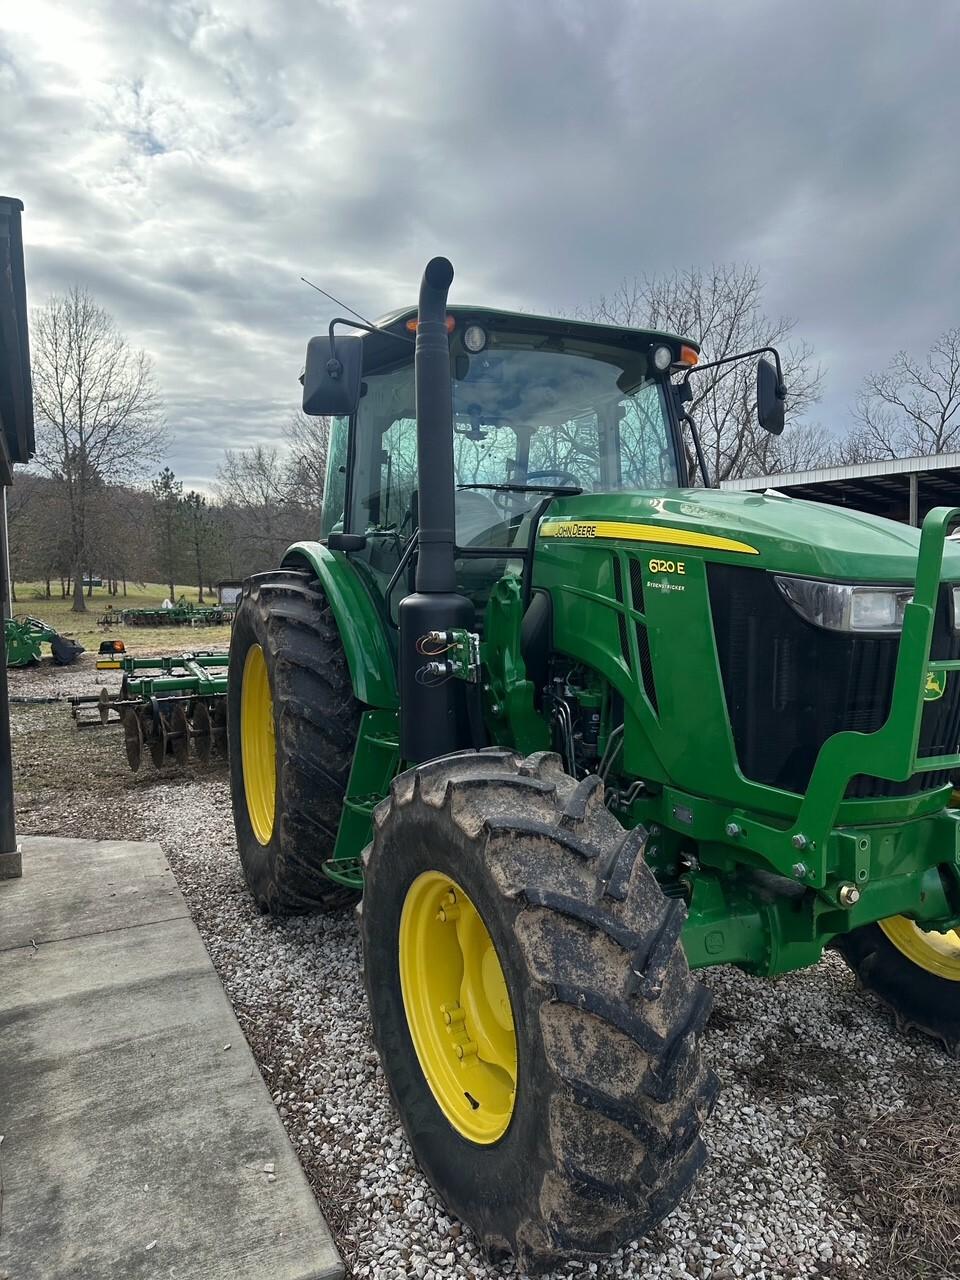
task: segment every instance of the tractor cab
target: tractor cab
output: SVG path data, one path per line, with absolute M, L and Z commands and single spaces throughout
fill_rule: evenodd
M 452 409 L 457 581 L 478 606 L 510 562 L 511 553 L 528 545 L 532 517 L 560 495 L 672 489 L 687 483 L 692 465 L 682 440 L 680 413 L 670 374 L 697 364 L 697 345 L 675 335 L 487 309 L 456 307 L 447 310 Z M 361 378 L 355 412 L 333 417 L 322 532 L 331 547 L 351 550 L 353 562 L 364 563 L 383 597 L 419 529 L 419 495 L 414 356 L 416 310 L 403 310 L 385 316 L 361 339 Z M 308 367 L 304 388 L 325 380 L 329 352 L 319 339 L 320 375 Z

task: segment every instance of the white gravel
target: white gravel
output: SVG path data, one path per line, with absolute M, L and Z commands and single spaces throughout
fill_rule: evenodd
M 257 914 L 244 887 L 235 850 L 226 771 L 190 771 L 168 778 L 145 769 L 135 779 L 127 772 L 117 729 L 76 732 L 65 707 L 14 706 L 15 743 L 58 751 L 68 774 L 87 769 L 101 780 L 116 775 L 108 796 L 81 785 L 60 803 L 56 786 L 25 778 L 30 794 L 20 816 L 20 832 L 153 838 L 161 842 L 351 1272 L 357 1276 L 481 1279 L 516 1274 L 512 1266 L 485 1263 L 469 1230 L 449 1218 L 419 1173 L 389 1103 L 383 1076 L 372 1046 L 361 981 L 359 945 L 353 913 L 278 921 Z M 842 1279 L 889 1276 L 886 1245 L 866 1225 L 843 1177 L 843 1149 L 871 1117 L 896 1107 L 914 1107 L 923 1096 L 955 1097 L 956 1063 L 915 1035 L 905 1037 L 860 993 L 840 960 L 830 956 L 816 969 L 774 980 L 754 979 L 733 970 L 710 971 L 704 978 L 717 1000 L 705 1047 L 724 1087 L 707 1135 L 713 1157 L 692 1194 L 653 1234 L 600 1265 L 569 1265 L 556 1275 L 778 1280 L 821 1275 Z M 103 681 L 88 661 L 78 670 L 11 673 L 11 694 L 96 690 Z

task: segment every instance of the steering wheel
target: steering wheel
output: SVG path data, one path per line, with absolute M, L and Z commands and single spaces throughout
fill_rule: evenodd
M 564 486 L 581 488 L 579 478 L 569 471 L 557 468 L 531 471 L 526 474 L 526 482 L 552 477 L 559 478 Z

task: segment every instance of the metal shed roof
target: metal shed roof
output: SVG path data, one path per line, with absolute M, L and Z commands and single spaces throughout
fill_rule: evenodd
M 960 506 L 960 453 L 945 453 L 906 459 L 889 459 L 847 466 L 823 468 L 801 472 L 741 478 L 721 482 L 721 489 L 757 492 L 772 488 L 790 496 L 839 505 L 843 505 L 904 521 L 921 519 L 931 507 L 943 505 Z M 916 509 L 911 513 L 911 488 L 915 494 Z

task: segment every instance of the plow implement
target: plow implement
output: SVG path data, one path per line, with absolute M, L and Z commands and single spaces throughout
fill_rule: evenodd
M 125 655 L 98 660 L 97 670 L 118 670 L 123 673 L 119 692 L 114 696 L 105 686 L 98 695 L 71 698 L 72 714 L 79 728 L 119 722 L 122 726 L 125 755 L 132 771 L 138 772 L 146 753 L 155 768 L 186 765 L 192 758 L 202 765 L 227 757 L 226 700 L 228 655 L 224 653 L 187 653 L 177 656 L 144 659 Z
M 77 642 L 62 635 L 38 619 L 26 615 L 4 620 L 6 654 L 6 665 L 10 667 L 23 667 L 40 663 L 42 654 L 41 644 L 49 644 L 54 663 L 61 666 L 72 664 L 84 650 Z

